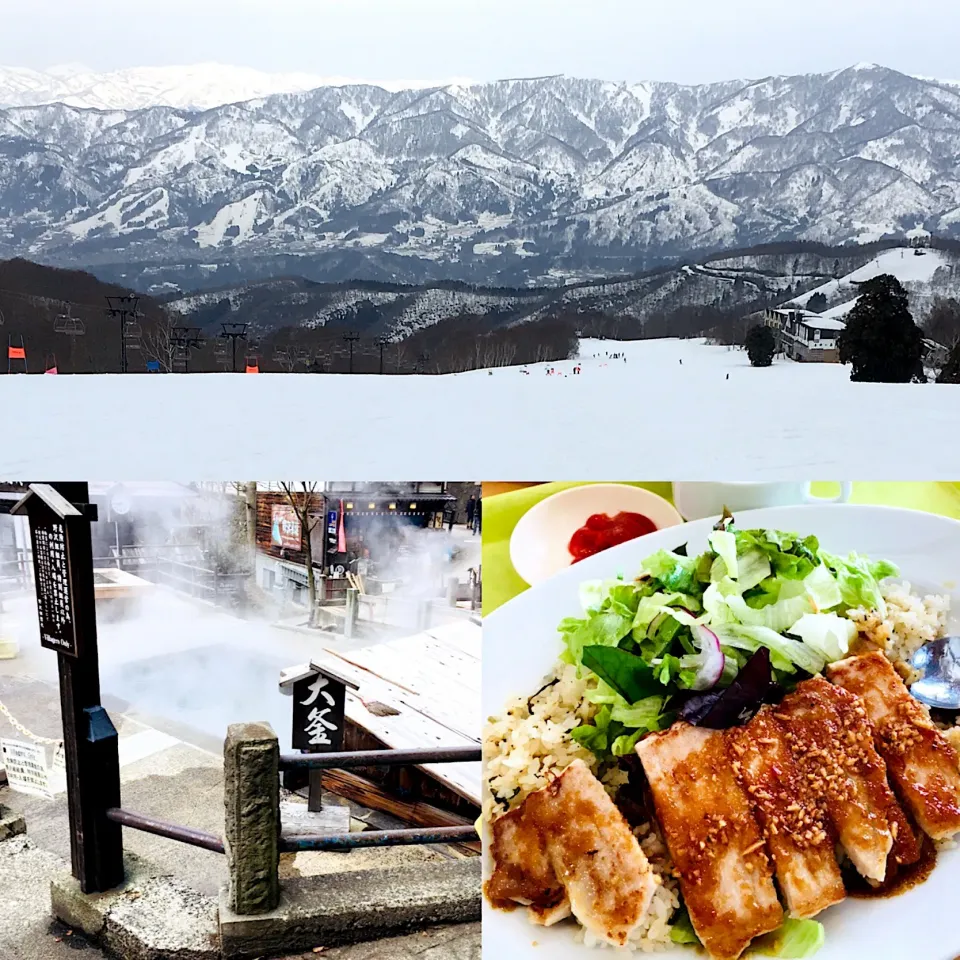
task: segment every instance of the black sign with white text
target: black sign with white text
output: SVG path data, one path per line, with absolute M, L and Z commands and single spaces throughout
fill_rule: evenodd
M 342 750 L 346 691 L 346 685 L 334 679 L 317 673 L 297 681 L 293 686 L 293 719 L 292 748 L 307 752 L 336 752 Z

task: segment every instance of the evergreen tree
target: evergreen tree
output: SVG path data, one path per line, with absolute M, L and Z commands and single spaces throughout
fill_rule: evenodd
M 902 383 L 924 380 L 922 367 L 923 335 L 910 314 L 907 294 L 897 278 L 886 273 L 858 285 L 861 291 L 858 301 L 848 315 L 845 328 L 838 338 L 840 362 L 852 365 L 851 381 Z
M 824 311 L 827 305 L 827 298 L 823 293 L 819 292 L 813 294 L 807 301 L 806 309 L 811 312 L 818 313 L 818 314 Z
M 960 384 L 960 340 L 952 349 L 949 359 L 943 367 L 937 379 L 937 383 L 946 384 Z
M 764 324 L 757 324 L 748 331 L 745 340 L 746 349 L 752 366 L 759 367 L 771 367 L 776 348 L 776 339 L 772 329 Z
M 953 298 L 944 298 L 937 296 L 935 300 L 929 314 L 923 324 L 923 329 L 932 340 L 948 348 L 952 348 L 955 344 L 960 343 L 960 301 Z

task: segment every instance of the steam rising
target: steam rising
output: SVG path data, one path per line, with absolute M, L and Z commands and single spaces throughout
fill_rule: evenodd
M 185 582 L 146 587 L 137 601 L 97 601 L 102 692 L 108 709 L 141 716 L 148 725 L 157 726 L 218 751 L 228 723 L 267 719 L 278 732 L 283 747 L 290 744 L 290 701 L 277 691 L 280 669 L 324 655 L 324 647 L 343 652 L 417 632 L 417 611 L 424 601 L 433 601 L 433 624 L 453 615 L 442 606 L 447 578 L 467 580 L 469 567 L 479 565 L 479 537 L 379 523 L 366 529 L 364 538 L 377 577 L 395 584 L 386 604 L 386 623 L 377 622 L 375 631 L 360 629 L 352 640 L 321 630 L 308 633 L 277 627 L 278 620 L 291 627 L 306 620 L 306 613 L 257 588 L 252 578 L 242 578 L 242 603 L 227 608 L 184 595 Z M 252 571 L 256 552 L 244 542 L 243 497 L 168 488 L 152 497 L 130 485 L 127 495 L 129 510 L 121 516 L 121 544 L 143 544 L 145 553 L 208 569 Z M 24 672 L 55 682 L 57 671 L 55 653 L 40 648 L 32 587 L 28 593 L 5 600 L 4 625 L 19 639 Z M 116 540 L 112 525 L 94 525 L 94 555 L 97 560 L 115 555 Z M 128 572 L 155 580 L 157 574 L 126 564 Z M 186 568 L 173 568 L 175 576 L 187 577 Z

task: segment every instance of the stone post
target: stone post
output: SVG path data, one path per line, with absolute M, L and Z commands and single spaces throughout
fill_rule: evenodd
M 431 605 L 429 601 L 420 601 L 418 607 L 417 629 L 421 631 L 425 631 L 430 628 L 431 616 Z
M 356 631 L 356 627 L 358 616 L 358 610 L 359 602 L 357 589 L 351 587 L 346 590 L 345 622 L 344 631 L 344 636 L 348 638 L 352 638 Z
M 279 792 L 279 745 L 277 736 L 268 722 L 229 725 L 224 747 L 225 845 L 229 875 L 228 905 L 238 916 L 270 912 L 279 904 L 279 849 L 280 827 Z

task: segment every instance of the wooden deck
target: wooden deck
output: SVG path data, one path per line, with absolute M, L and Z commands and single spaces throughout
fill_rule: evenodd
M 417 634 L 342 654 L 327 648 L 324 657 L 312 660 L 318 666 L 329 666 L 357 684 L 358 691 L 347 691 L 346 720 L 363 734 L 392 749 L 406 749 L 479 745 L 481 740 L 480 686 L 481 682 L 481 627 L 475 623 L 451 623 Z M 419 768 L 438 784 L 474 806 L 480 806 L 481 764 L 477 763 L 427 764 Z

